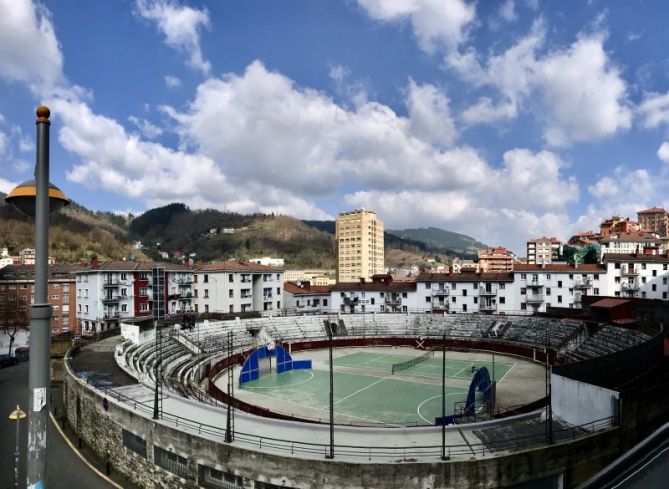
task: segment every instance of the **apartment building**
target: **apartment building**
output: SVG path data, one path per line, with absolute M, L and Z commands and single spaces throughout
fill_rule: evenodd
M 518 264 L 514 270 L 510 293 L 518 304 L 518 310 L 532 312 L 545 312 L 547 307 L 580 308 L 583 295 L 610 295 L 607 285 L 606 274 L 607 270 L 605 266 L 597 264 L 584 264 L 578 265 L 558 264 L 542 265 Z
M 82 334 L 90 334 L 118 327 L 119 322 L 124 319 L 149 317 L 152 313 L 152 302 L 158 298 L 152 292 L 153 283 L 152 270 L 156 267 L 163 268 L 165 273 L 162 279 L 165 309 L 167 315 L 193 311 L 193 272 L 186 267 L 169 263 L 114 261 L 99 262 L 94 258 L 91 265 L 85 269 L 76 272 L 76 316 Z
M 30 321 L 29 312 L 30 306 L 34 301 L 34 265 L 8 265 L 0 269 L 0 328 L 11 328 L 15 327 L 28 328 Z M 49 266 L 48 285 L 48 295 L 49 301 L 52 306 L 51 329 L 52 335 L 68 332 L 79 333 L 75 313 L 76 302 L 75 297 L 75 273 L 84 267 L 67 265 Z
M 475 272 L 479 272 L 479 265 L 477 261 L 467 259 L 463 259 L 456 257 L 451 260 L 450 271 L 453 273 L 459 273 L 463 271 Z
M 321 269 L 309 269 L 305 270 L 285 270 L 284 277 L 285 282 L 307 281 L 314 285 L 322 286 L 329 285 L 336 283 L 335 279 L 333 278 L 335 274 L 335 270 Z
M 438 273 L 422 272 L 416 279 L 416 292 L 419 311 L 428 312 L 453 313 L 487 313 L 506 312 L 518 310 L 519 306 L 512 293 L 513 274 L 509 272 L 492 273 L 480 272 Z
M 497 247 L 478 251 L 479 272 L 495 273 L 508 272 L 513 271 L 514 267 L 515 257 L 512 252 L 503 247 L 499 246 Z
M 26 248 L 19 252 L 19 260 L 22 265 L 35 265 L 35 249 L 30 248 Z M 55 265 L 55 258 L 49 255 L 48 260 L 48 265 Z
M 194 311 L 199 313 L 216 312 L 232 313 L 257 311 L 261 312 L 278 313 L 284 306 L 283 299 L 284 269 L 242 261 L 235 260 L 198 266 L 194 273 Z
M 290 313 L 301 314 L 322 314 L 329 313 L 331 304 L 330 291 L 331 287 L 327 285 L 316 285 L 305 279 L 305 281 L 285 282 L 283 286 L 285 306 L 286 311 Z
M 618 297 L 640 298 L 668 300 L 669 286 L 669 258 L 665 255 L 623 254 L 616 254 L 610 253 L 603 256 L 603 262 L 607 272 L 605 276 L 607 295 Z
M 629 233 L 638 232 L 642 230 L 641 226 L 637 223 L 628 218 L 623 218 L 619 216 L 613 216 L 609 219 L 603 220 L 600 224 L 600 235 L 605 237 L 611 234 L 622 233 Z
M 664 245 L 659 235 L 653 232 L 637 232 L 633 233 L 617 233 L 608 235 L 600 240 L 600 260 L 606 254 L 630 254 L 634 253 L 651 254 L 662 254 L 664 251 Z
M 340 213 L 336 222 L 337 259 L 337 282 L 354 282 L 362 278 L 369 281 L 373 275 L 384 273 L 384 226 L 382 221 L 378 219 L 375 212 L 361 209 Z
M 653 232 L 663 236 L 667 235 L 667 231 L 669 228 L 669 213 L 662 208 L 653 207 L 653 208 L 643 210 L 637 212 L 638 222 L 641 228 L 644 230 Z
M 561 241 L 554 237 L 539 237 L 541 238 L 532 239 L 527 241 L 527 264 L 540 264 L 542 263 L 549 264 L 560 259 L 563 245 Z
M 357 282 L 340 282 L 330 287 L 331 311 L 344 313 L 377 312 L 412 312 L 418 310 L 416 291 L 416 282 L 410 281 L 394 281 L 391 274 L 376 274 L 369 281 L 362 278 Z

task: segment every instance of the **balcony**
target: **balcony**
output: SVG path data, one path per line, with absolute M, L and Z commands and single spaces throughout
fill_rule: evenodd
M 584 279 L 580 278 L 582 279 L 576 279 L 574 283 L 574 288 L 579 289 L 587 289 L 592 287 L 592 279 Z
M 540 288 L 544 287 L 543 281 L 536 279 L 532 280 L 528 280 L 527 283 L 527 287 L 530 288 Z
M 398 307 L 402 305 L 402 298 L 400 297 L 386 297 L 385 300 L 385 304 L 389 306 L 396 307 Z
M 241 299 L 250 299 L 252 298 L 252 294 L 242 294 L 241 297 Z
M 544 295 L 542 294 L 534 294 L 532 295 L 528 295 L 527 298 L 527 303 L 530 304 L 539 304 L 544 302 Z
M 432 304 L 432 311 L 435 312 L 448 312 L 449 310 L 449 305 L 448 301 L 443 303 Z
M 479 296 L 496 296 L 497 294 L 497 288 L 495 287 L 485 287 L 481 286 L 479 289 Z
M 627 291 L 635 291 L 639 290 L 640 287 L 638 282 L 637 281 L 634 281 L 630 282 L 625 282 L 621 284 L 621 289 Z
M 432 289 L 432 296 L 437 296 L 435 297 L 442 296 L 448 296 L 450 292 L 448 287 L 442 287 L 444 288 Z
M 272 300 L 273 296 L 272 294 L 264 294 L 263 296 L 263 300 Z
M 639 267 L 624 265 L 622 267 L 622 275 L 627 276 L 637 276 L 639 273 Z
M 360 298 L 356 297 L 345 296 L 343 299 L 344 304 L 350 306 L 354 306 L 358 304 L 359 303 L 359 299 Z
M 193 284 L 193 279 L 189 278 L 190 279 L 181 279 L 177 280 L 178 285 L 184 287 L 188 286 L 192 284 Z
M 182 295 L 181 293 L 174 293 L 174 292 L 168 294 L 168 298 L 169 300 L 173 300 L 180 299 Z
M 121 283 L 123 282 L 118 279 L 105 279 L 103 282 L 103 287 L 118 287 L 123 284 Z
M 107 295 L 109 296 L 104 296 L 101 301 L 105 304 L 116 303 L 120 301 L 121 297 L 120 295 Z
M 489 301 L 491 302 L 482 301 L 479 306 L 479 310 L 482 311 L 490 312 L 498 310 L 497 309 L 497 305 L 495 302 Z
M 110 319 L 117 319 L 120 317 L 120 313 L 117 311 L 113 311 L 104 314 L 104 318 L 105 320 Z
M 242 275 L 240 281 L 242 283 L 251 283 L 252 281 L 252 280 L 251 276 L 247 275 Z

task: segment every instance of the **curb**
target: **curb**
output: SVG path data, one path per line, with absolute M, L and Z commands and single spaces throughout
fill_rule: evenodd
M 64 440 L 70 448 L 82 461 L 86 465 L 97 475 L 112 486 L 118 489 L 124 489 L 124 488 L 112 480 L 105 474 L 103 473 L 90 463 L 76 448 L 71 441 L 67 436 L 62 430 L 58 422 L 55 418 L 52 412 L 50 410 L 49 415 L 51 420 L 54 426 Z

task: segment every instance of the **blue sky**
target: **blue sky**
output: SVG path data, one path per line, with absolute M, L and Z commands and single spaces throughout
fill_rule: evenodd
M 42 102 L 52 107 L 52 180 L 71 198 L 91 208 L 135 213 L 171 202 L 245 212 L 278 212 L 304 218 L 330 218 L 340 211 L 362 206 L 376 210 L 389 229 L 437 225 L 522 252 L 526 238 L 547 234 L 567 238 L 574 232 L 596 227 L 600 220 L 615 213 L 634 217 L 637 210 L 655 205 L 669 206 L 669 54 L 669 4 L 661 0 L 595 1 L 327 0 L 191 2 L 171 0 L 73 1 L 0 0 L 0 191 L 31 177 L 34 161 L 34 107 Z

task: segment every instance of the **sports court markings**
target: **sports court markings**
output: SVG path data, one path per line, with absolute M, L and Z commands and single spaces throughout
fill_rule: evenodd
M 364 391 L 377 384 L 387 379 L 387 377 L 383 377 L 378 380 L 342 398 L 334 402 L 334 404 L 336 404 L 345 400 Z
M 420 411 L 422 406 L 426 403 L 434 399 L 441 398 L 443 398 L 442 397 L 441 393 L 440 395 L 434 396 L 424 400 L 419 404 L 416 411 L 419 417 L 424 421 L 429 424 L 434 424 L 434 422 L 427 419 L 422 415 Z M 455 395 L 462 395 L 461 391 L 456 393 L 450 393 L 445 395 L 445 397 L 447 397 Z
M 511 370 L 518 364 L 514 362 L 511 367 L 502 377 L 498 382 L 499 383 L 501 383 L 504 379 L 511 371 Z
M 293 383 L 280 385 L 270 386 L 243 386 L 245 385 L 240 386 L 240 389 L 244 389 L 248 390 L 255 389 L 278 389 L 290 387 L 303 384 L 310 381 L 315 377 L 312 371 L 308 371 L 310 377 L 301 381 Z

